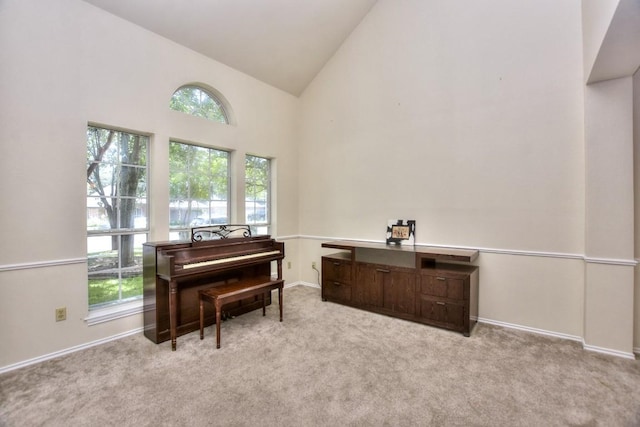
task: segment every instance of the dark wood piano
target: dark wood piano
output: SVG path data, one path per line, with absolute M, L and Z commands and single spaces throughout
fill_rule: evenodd
M 278 279 L 282 279 L 282 260 L 285 255 L 283 242 L 278 242 L 268 236 L 251 236 L 248 226 L 241 226 L 243 231 L 242 237 L 233 237 L 237 226 L 221 225 L 208 227 L 197 227 L 191 230 L 192 241 L 170 242 L 149 242 L 143 244 L 144 318 L 144 335 L 154 342 L 159 343 L 171 339 L 172 350 L 176 349 L 176 337 L 199 329 L 199 290 L 245 280 L 254 280 L 259 277 L 264 277 L 265 281 L 271 280 L 271 262 L 276 261 Z M 256 296 L 229 304 L 223 308 L 225 316 L 234 316 L 262 307 L 262 300 Z M 205 325 L 212 325 L 215 321 L 214 308 L 208 307 L 205 313 Z M 202 239 L 207 234 L 214 235 L 214 239 Z M 270 295 L 265 303 L 271 304 Z

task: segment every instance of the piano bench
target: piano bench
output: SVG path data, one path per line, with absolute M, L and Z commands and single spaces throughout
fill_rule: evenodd
M 266 315 L 265 302 L 265 295 L 275 289 L 278 289 L 279 313 L 281 323 L 283 319 L 283 313 L 282 296 L 284 280 L 270 280 L 270 278 L 258 277 L 253 277 L 248 279 L 217 286 L 199 291 L 200 339 L 204 339 L 204 301 L 212 303 L 215 309 L 216 323 L 216 346 L 220 349 L 220 329 L 222 308 L 224 304 L 255 296 L 262 296 L 262 302 L 263 316 Z

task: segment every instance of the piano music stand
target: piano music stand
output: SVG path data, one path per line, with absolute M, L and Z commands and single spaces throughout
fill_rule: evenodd
M 251 227 L 247 224 L 221 224 L 217 225 L 201 226 L 191 228 L 191 242 L 205 242 L 208 240 L 227 239 L 233 237 L 246 237 L 244 238 L 252 237 Z

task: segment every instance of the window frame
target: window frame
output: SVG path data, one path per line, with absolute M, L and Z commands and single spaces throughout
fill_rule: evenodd
M 86 227 L 87 237 L 87 282 L 88 294 L 87 305 L 90 313 L 112 307 L 141 302 L 143 297 L 142 243 L 148 241 L 149 225 L 149 200 L 150 154 L 151 136 L 147 133 L 98 124 L 88 123 L 86 129 L 87 143 L 87 191 L 85 208 L 87 221 Z M 106 241 L 110 240 L 110 248 L 107 252 L 115 252 L 117 258 L 115 269 L 118 276 L 110 280 L 117 280 L 117 298 L 92 303 L 92 285 L 91 270 L 92 258 L 104 250 L 91 250 L 97 248 L 96 241 L 103 240 L 102 245 L 107 246 Z M 114 134 L 116 155 L 106 160 L 104 155 L 112 148 L 112 144 L 98 142 L 98 146 L 90 147 L 90 132 L 96 132 L 95 138 L 101 130 Z M 137 138 L 139 143 L 144 145 L 141 150 L 126 155 L 143 156 L 136 162 L 127 162 L 122 153 L 121 146 L 124 142 L 119 139 L 123 135 L 127 135 L 126 144 L 131 143 L 131 136 Z M 122 194 L 122 171 L 128 168 L 136 171 L 135 194 Z M 130 239 L 131 260 L 135 264 L 139 264 L 139 274 L 131 276 L 128 271 L 132 266 L 123 266 L 123 242 Z M 123 282 L 126 277 L 133 277 L 140 293 L 124 297 Z M 92 226 L 92 219 L 105 208 L 109 220 L 108 228 L 105 227 L 104 219 L 97 229 Z M 111 177 L 111 185 L 107 186 L 95 182 L 101 180 L 106 169 L 105 175 L 114 174 L 117 178 Z M 132 216 L 129 226 L 122 226 L 123 215 L 129 208 Z M 107 149 L 90 157 L 91 148 Z M 132 207 L 123 208 L 122 200 L 129 200 L 133 203 Z M 107 269 L 97 269 L 94 273 L 106 272 Z M 142 224 L 135 223 L 137 218 L 143 218 Z M 111 200 L 110 209 L 103 207 Z M 90 191 L 94 187 L 100 187 L 99 191 Z M 113 210 L 113 219 L 109 214 L 108 209 Z M 105 193 L 108 186 L 110 194 Z M 137 273 L 135 265 L 132 272 Z M 115 228 L 110 227 L 115 222 Z M 135 255 L 139 249 L 139 256 Z

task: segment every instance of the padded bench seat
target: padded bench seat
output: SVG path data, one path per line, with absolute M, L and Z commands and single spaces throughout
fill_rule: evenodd
M 283 318 L 283 309 L 282 296 L 284 280 L 280 279 L 276 280 L 272 280 L 267 277 L 252 277 L 252 278 L 217 286 L 199 291 L 200 327 L 200 339 L 204 339 L 204 301 L 212 303 L 215 307 L 216 325 L 216 346 L 220 349 L 220 329 L 222 308 L 224 304 L 259 295 L 262 297 L 262 302 L 263 316 L 266 316 L 265 297 L 266 294 L 277 288 L 278 292 L 280 322 Z

